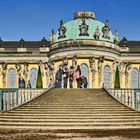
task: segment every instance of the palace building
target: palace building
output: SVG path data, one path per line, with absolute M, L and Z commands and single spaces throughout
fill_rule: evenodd
M 112 32 L 109 26 L 109 22 L 107 19 L 104 24 L 103 22 L 96 20 L 95 12 L 78 12 L 74 14 L 74 19 L 71 20 L 65 23 L 64 24 L 62 19 L 58 28 L 57 34 L 53 29 L 50 35 L 50 39 L 48 40 L 44 38 L 40 41 L 25 41 L 23 38 L 19 41 L 6 41 L 0 40 L 0 88 L 19 88 L 19 79 L 24 79 L 27 86 L 28 80 L 31 82 L 32 88 L 36 88 L 37 74 L 40 65 L 43 82 L 43 88 L 47 88 L 49 84 L 51 79 L 55 82 L 55 75 L 58 69 L 59 65 L 65 65 L 69 68 L 71 65 L 76 69 L 77 65 L 80 65 L 81 70 L 82 74 L 81 75 L 86 77 L 88 81 L 88 88 L 101 88 L 103 84 L 107 87 L 114 88 L 116 68 L 118 67 L 120 75 L 120 82 L 121 88 L 140 88 L 140 41 L 128 41 L 125 37 L 120 40 L 118 32 Z M 76 88 L 76 83 L 74 80 L 74 88 Z

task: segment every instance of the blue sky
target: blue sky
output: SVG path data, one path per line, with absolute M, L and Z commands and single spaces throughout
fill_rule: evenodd
M 140 0 L 0 0 L 0 35 L 3 40 L 20 40 L 22 37 L 26 40 L 41 40 L 44 36 L 49 39 L 50 30 L 51 32 L 52 27 L 56 32 L 59 26 L 59 22 L 62 18 L 66 22 L 73 19 L 73 13 L 77 11 L 94 11 L 96 14 L 96 19 L 103 22 L 107 19 L 109 19 L 109 25 L 113 33 L 116 29 L 119 33 L 121 38 L 125 35 L 128 40 L 140 40 Z

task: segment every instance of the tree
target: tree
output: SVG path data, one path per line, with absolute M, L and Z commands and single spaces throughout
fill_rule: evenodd
M 115 88 L 120 88 L 120 76 L 118 67 L 117 65 L 115 76 L 115 83 L 114 88 L 117 89 Z
M 39 66 L 37 78 L 37 83 L 36 88 L 43 88 L 42 77 L 41 70 L 40 66 Z

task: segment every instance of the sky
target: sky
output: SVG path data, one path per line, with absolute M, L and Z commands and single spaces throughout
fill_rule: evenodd
M 44 36 L 49 40 L 49 35 L 52 29 L 54 29 L 56 34 L 59 27 L 59 21 L 62 19 L 64 23 L 69 21 L 73 19 L 73 14 L 78 11 L 92 11 L 96 13 L 96 19 L 104 22 L 107 18 L 109 21 L 109 27 L 114 34 L 115 30 L 119 31 L 120 38 L 126 37 L 129 40 L 140 40 L 140 0 L 0 0 L 0 37 L 4 40 L 14 40 L 18 41 L 22 38 L 28 41 L 36 41 L 41 40 Z

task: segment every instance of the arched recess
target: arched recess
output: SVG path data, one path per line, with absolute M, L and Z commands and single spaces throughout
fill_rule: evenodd
M 110 66 L 106 65 L 104 68 L 104 86 L 108 88 L 111 88 L 111 70 Z
M 17 88 L 17 86 L 16 79 L 17 81 L 16 76 L 16 72 L 12 67 L 10 70 L 9 68 L 8 75 L 8 83 L 7 81 L 8 85 L 8 88 Z
M 139 79 L 138 81 L 139 77 L 138 70 L 135 68 L 133 68 L 131 72 L 131 88 L 138 88 L 139 86 Z
M 30 71 L 30 80 L 31 86 L 32 88 L 36 88 L 37 78 L 37 69 L 36 68 L 32 68 Z
M 89 80 L 89 70 L 88 66 L 84 63 L 80 65 L 81 72 L 81 76 L 85 76 L 87 79 L 88 82 Z

